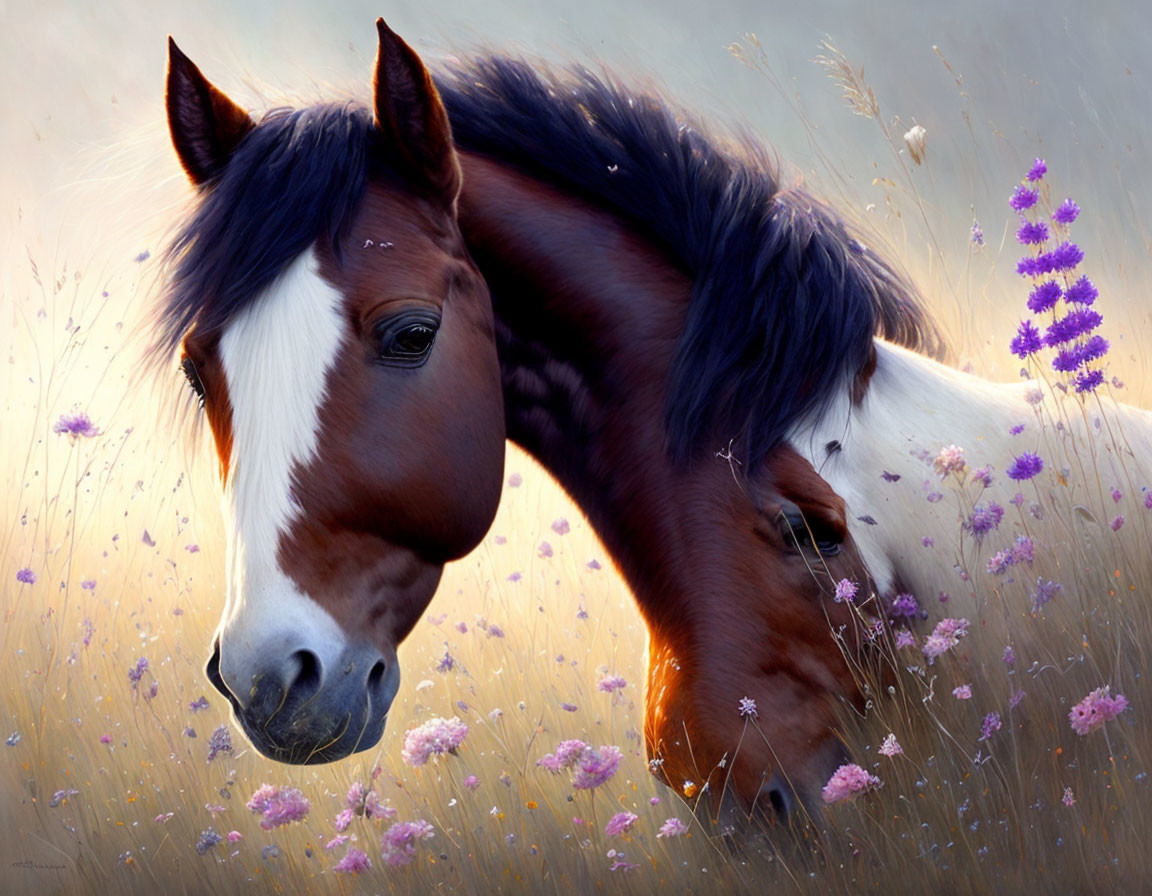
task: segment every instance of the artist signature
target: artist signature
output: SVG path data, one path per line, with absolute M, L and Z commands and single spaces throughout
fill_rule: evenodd
M 10 863 L 13 867 L 36 870 L 65 870 L 67 866 L 65 864 L 47 863 L 36 862 L 31 860 L 24 860 Z

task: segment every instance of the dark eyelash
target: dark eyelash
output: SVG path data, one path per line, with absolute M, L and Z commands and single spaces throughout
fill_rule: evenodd
M 205 400 L 205 390 L 194 363 L 190 357 L 186 356 L 181 360 L 181 369 L 189 384 L 198 397 L 202 407 Z

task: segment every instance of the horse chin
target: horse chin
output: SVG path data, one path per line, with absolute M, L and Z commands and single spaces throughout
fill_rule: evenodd
M 234 718 L 250 743 L 261 755 L 278 762 L 294 765 L 309 765 L 333 762 L 375 746 L 383 735 L 388 711 L 399 686 L 400 676 L 398 663 L 391 663 L 381 680 L 366 690 L 351 680 L 336 694 L 327 693 L 324 713 L 316 712 L 313 698 L 316 690 L 294 689 L 287 694 L 279 687 L 257 685 L 252 689 L 247 706 L 242 706 L 226 685 L 219 671 L 220 654 L 218 644 L 206 666 L 206 674 L 213 686 L 229 700 Z M 337 712 L 331 711 L 334 705 L 339 707 Z

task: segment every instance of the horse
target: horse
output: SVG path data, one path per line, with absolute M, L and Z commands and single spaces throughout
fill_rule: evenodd
M 653 773 L 681 793 L 708 792 L 728 810 L 787 817 L 818 802 L 820 787 L 846 756 L 833 730 L 842 704 L 862 701 L 840 638 L 855 617 L 833 591 L 846 578 L 879 595 L 934 587 L 942 563 L 907 549 L 909 518 L 926 533 L 956 524 L 890 484 L 900 470 L 909 484 L 923 471 L 912 451 L 987 433 L 988 452 L 1006 446 L 998 428 L 1028 409 L 1018 389 L 980 385 L 932 360 L 941 343 L 911 287 L 825 207 L 799 188 L 784 189 L 759 150 L 714 145 L 657 99 L 585 72 L 567 78 L 508 59 L 481 60 L 432 77 L 416 54 L 380 20 L 371 109 L 353 103 L 269 112 L 259 123 L 221 91 L 170 41 L 166 107 L 173 145 L 199 197 L 168 253 L 170 277 L 158 316 L 157 355 L 180 358 L 213 432 L 229 516 L 228 597 L 206 672 L 257 750 L 284 763 L 330 762 L 377 743 L 400 680 L 394 651 L 432 598 L 443 566 L 481 541 L 499 500 L 505 437 L 528 449 L 579 504 L 630 586 L 649 631 L 644 733 Z M 760 737 L 746 738 L 743 710 L 755 714 Z

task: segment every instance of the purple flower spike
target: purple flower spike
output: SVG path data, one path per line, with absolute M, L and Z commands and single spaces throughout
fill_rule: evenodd
M 1052 309 L 1060 299 L 1062 294 L 1059 284 L 1054 281 L 1048 280 L 1038 284 L 1032 289 L 1027 302 L 1028 309 L 1037 314 Z
M 1045 161 L 1037 156 L 1032 167 L 1027 174 L 1027 181 L 1034 182 L 1041 180 L 1048 170 Z
M 1020 244 L 1025 245 L 1035 245 L 1045 243 L 1049 238 L 1049 230 L 1047 224 L 1041 221 L 1035 222 L 1025 221 L 1019 228 L 1017 232 L 1017 239 Z
M 1044 339 L 1046 346 L 1054 348 L 1060 346 L 1088 333 L 1102 323 L 1103 319 L 1101 314 L 1094 309 L 1085 307 L 1072 310 L 1065 316 L 1054 321 L 1046 331 Z
M 1013 354 L 1021 358 L 1025 358 L 1039 351 L 1043 346 L 1041 335 L 1035 326 L 1031 321 L 1024 321 L 1019 325 L 1016 337 L 1011 341 L 1010 348 Z
M 1097 369 L 1088 369 L 1079 372 L 1075 379 L 1075 388 L 1078 393 L 1093 392 L 1103 383 L 1104 377 L 1103 372 Z
M 1080 213 L 1081 209 L 1071 198 L 1066 198 L 1056 210 L 1052 216 L 1054 221 L 1064 225 L 1068 225 L 1074 222 Z
M 1026 186 L 1022 184 L 1018 184 L 1014 190 L 1012 195 L 1009 201 L 1009 205 L 1017 212 L 1021 212 L 1034 206 L 1038 199 L 1039 195 L 1037 190 Z
M 1020 481 L 1032 479 L 1043 470 L 1043 460 L 1033 452 L 1025 451 L 1011 463 L 1006 471 L 1006 475 L 1013 480 Z
M 1085 305 L 1091 305 L 1099 295 L 1097 288 L 1087 276 L 1081 276 L 1076 282 L 1069 286 L 1064 295 L 1065 301 Z

